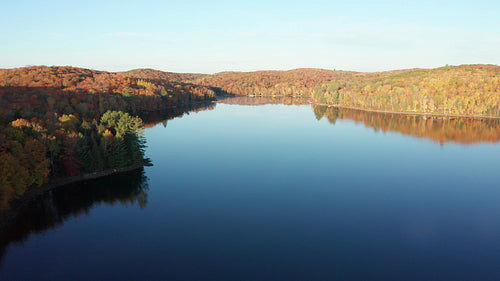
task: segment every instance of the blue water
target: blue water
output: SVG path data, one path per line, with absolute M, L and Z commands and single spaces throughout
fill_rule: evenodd
M 318 121 L 309 105 L 294 106 L 276 105 L 250 106 L 218 104 L 214 110 L 202 111 L 168 121 L 166 128 L 161 123 L 145 131 L 148 144 L 147 154 L 155 164 L 139 174 L 142 193 L 147 193 L 147 203 L 140 204 L 135 200 L 97 200 L 83 211 L 71 212 L 57 225 L 24 237 L 23 243 L 10 243 L 6 246 L 0 270 L 0 280 L 500 280 L 500 172 L 498 166 L 500 145 L 496 143 L 463 144 L 453 143 L 440 144 L 433 141 L 391 132 L 378 132 L 360 123 L 343 119 L 332 125 L 324 118 Z M 113 179 L 98 183 L 104 187 L 115 184 Z M 57 195 L 61 199 L 70 195 Z

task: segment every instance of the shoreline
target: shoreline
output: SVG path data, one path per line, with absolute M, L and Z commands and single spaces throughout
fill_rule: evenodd
M 54 178 L 38 187 L 29 187 L 24 194 L 10 202 L 9 203 L 9 208 L 4 210 L 0 210 L 0 231 L 2 231 L 11 220 L 15 219 L 20 209 L 33 199 L 42 194 L 51 190 L 67 185 L 79 182 L 82 182 L 128 172 L 148 166 L 153 166 L 152 161 L 148 158 L 139 163 L 137 163 L 126 167 L 109 169 L 101 171 L 89 173 L 84 173 L 74 176 L 70 176 Z M 145 111 L 137 112 L 136 115 L 140 116 L 141 114 L 169 109 L 187 107 L 193 105 L 198 105 L 216 103 L 216 99 L 210 100 L 194 101 L 186 103 L 180 103 L 156 109 Z
M 314 103 L 313 101 L 312 105 L 328 106 L 329 107 L 343 108 L 363 111 L 376 113 L 393 114 L 416 115 L 434 117 L 447 117 L 470 118 L 479 118 L 496 119 L 500 119 L 500 116 L 496 116 L 474 115 L 466 115 L 456 114 L 428 113 L 420 112 L 398 111 L 390 111 L 370 109 L 356 107 L 352 107 L 344 106 L 334 104 L 330 104 Z
M 293 98 L 306 99 L 312 105 L 328 106 L 330 107 L 343 108 L 357 110 L 369 112 L 391 114 L 395 114 L 416 115 L 436 117 L 449 117 L 472 118 L 481 118 L 496 119 L 500 119 L 500 116 L 482 115 L 474 115 L 456 114 L 434 113 L 417 112 L 403 111 L 395 111 L 379 110 L 366 108 L 356 107 L 344 106 L 337 104 L 327 104 L 315 102 L 309 97 L 298 95 L 234 95 L 236 96 L 256 98 L 257 97 L 266 97 L 270 98 L 277 97 L 288 97 Z
M 109 169 L 97 172 L 85 173 L 74 176 L 69 176 L 56 178 L 38 187 L 29 187 L 24 194 L 10 202 L 10 206 L 9 209 L 0 211 L 0 232 L 8 225 L 8 223 L 16 218 L 20 210 L 28 203 L 38 196 L 51 190 L 71 184 L 79 182 L 84 182 L 115 175 L 129 172 L 148 166 L 153 166 L 149 159 L 144 159 L 143 162 L 135 164 L 125 167 Z
M 109 169 L 97 172 L 80 174 L 75 176 L 70 176 L 55 178 L 44 184 L 38 187 L 29 187 L 24 194 L 18 198 L 10 202 L 8 209 L 0 210 L 0 231 L 12 220 L 16 217 L 19 210 L 29 202 L 38 196 L 53 189 L 74 183 L 87 181 L 128 172 L 148 166 L 153 166 L 149 159 L 144 159 L 143 162 L 131 165 L 126 167 Z M 393 114 L 412 115 L 434 117 L 478 118 L 491 119 L 500 119 L 500 116 L 465 115 L 453 114 L 426 113 L 420 112 L 396 111 L 388 111 L 338 105 L 339 104 L 326 104 L 314 102 L 310 98 L 302 96 L 282 95 L 231 95 L 221 97 L 248 97 L 252 98 L 261 97 L 286 97 L 304 99 L 311 105 L 315 105 L 356 110 L 368 112 L 388 114 Z M 197 101 L 169 106 L 158 109 L 147 111 L 145 112 L 151 112 L 174 108 L 180 108 L 192 105 L 202 104 L 217 103 L 217 96 L 215 100 Z

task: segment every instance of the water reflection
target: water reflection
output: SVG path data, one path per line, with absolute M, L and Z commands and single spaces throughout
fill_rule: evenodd
M 126 205 L 132 205 L 136 204 L 142 209 L 146 207 L 148 199 L 148 181 L 143 168 L 127 173 L 103 178 L 91 181 L 63 186 L 45 193 L 15 210 L 16 217 L 10 221 L 0 232 L 0 263 L 10 243 L 24 243 L 29 236 L 33 234 L 39 234 L 51 229 L 57 228 L 69 219 L 89 214 L 91 210 L 100 204 L 104 204 L 113 205 L 117 204 Z
M 421 138 L 429 139 L 442 144 L 449 142 L 453 142 L 465 144 L 472 144 L 482 142 L 489 142 L 494 143 L 500 141 L 500 119 L 476 118 L 440 117 L 380 113 L 349 109 L 315 105 L 311 105 L 318 121 L 324 117 L 328 119 L 331 124 L 335 124 L 336 120 L 340 119 L 353 120 L 356 122 L 362 122 L 365 126 L 374 128 L 375 131 L 394 132 Z
M 144 113 L 140 115 L 144 122 L 146 129 L 154 126 L 157 124 L 162 123 L 165 128 L 167 125 L 168 121 L 178 117 L 182 117 L 184 114 L 188 114 L 192 112 L 196 113 L 202 111 L 207 110 L 211 110 L 215 109 L 216 104 L 212 102 L 201 102 L 197 103 L 193 103 L 182 106 L 175 106 L 167 108 L 160 110 L 156 110 Z
M 375 131 L 390 132 L 395 132 L 415 137 L 428 139 L 443 144 L 449 142 L 453 142 L 465 144 L 473 144 L 483 142 L 489 142 L 494 143 L 500 141 L 500 119 L 480 118 L 446 117 L 416 115 L 381 113 L 312 104 L 312 109 L 318 121 L 324 117 L 333 125 L 337 119 L 351 120 L 363 123 L 365 126 L 374 128 Z M 228 96 L 226 97 L 220 97 L 216 103 L 240 105 L 260 105 L 273 104 L 298 105 L 311 104 L 310 100 L 304 97 L 282 96 Z
M 202 118 L 187 118 L 176 120 L 166 130 L 157 125 L 148 132 L 149 142 L 148 154 L 156 157 L 155 166 L 147 169 L 151 191 L 147 210 L 143 213 L 137 208 L 92 208 L 97 204 L 140 204 L 138 193 L 132 189 L 129 196 L 105 196 L 109 193 L 122 192 L 129 180 L 116 184 L 116 176 L 103 189 L 81 194 L 71 188 L 63 193 L 52 194 L 32 204 L 33 213 L 27 213 L 0 238 L 0 256 L 8 248 L 3 267 L 4 279 L 18 280 L 51 279 L 73 280 L 78 278 L 116 280 L 204 280 L 209 276 L 215 280 L 236 280 L 242 276 L 263 280 L 330 280 L 342 275 L 347 280 L 429 280 L 436 276 L 443 280 L 494 280 L 498 255 L 495 247 L 498 235 L 498 175 L 494 168 L 500 146 L 481 145 L 440 150 L 436 145 L 388 134 L 383 137 L 350 122 L 339 122 L 335 128 L 326 122 L 315 122 L 312 109 L 318 119 L 326 117 L 333 123 L 338 119 L 352 119 L 382 131 L 412 132 L 423 127 L 441 134 L 452 123 L 468 132 L 484 126 L 473 119 L 470 123 L 449 119 L 377 114 L 313 106 L 275 106 L 243 107 L 218 105 L 217 111 L 209 112 Z M 178 108 L 176 114 L 153 117 L 149 123 L 185 114 L 185 109 Z M 91 210 L 91 215 L 82 220 L 67 219 L 80 215 L 84 216 Z M 265 102 L 260 97 L 237 102 Z M 9 243 L 27 241 L 21 248 Z M 44 233 L 40 239 L 29 234 Z M 60 226 L 62 231 L 45 231 Z M 117 190 L 105 191 L 112 184 Z M 494 122 L 486 130 L 498 127 Z
M 102 203 L 112 205 L 119 203 L 123 205 L 136 204 L 143 209 L 147 203 L 147 180 L 143 169 L 128 173 L 117 175 L 82 183 L 71 184 L 51 191 L 37 197 L 14 210 L 8 210 L 4 217 L 16 216 L 7 223 L 0 224 L 0 262 L 3 257 L 6 249 L 10 243 L 22 243 L 32 234 L 42 233 L 50 229 L 57 228 L 70 218 L 88 214 L 96 206 Z M 140 117 L 144 120 L 145 128 L 161 123 L 165 126 L 169 120 L 194 112 L 199 112 L 205 110 L 213 110 L 216 104 L 212 102 L 200 102 L 143 113 Z
M 298 105 L 311 104 L 311 99 L 298 96 L 225 96 L 218 98 L 217 103 L 239 105 L 258 105 L 273 104 L 294 105 Z

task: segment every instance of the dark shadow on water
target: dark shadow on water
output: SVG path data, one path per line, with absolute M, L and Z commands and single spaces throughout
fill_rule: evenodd
M 16 217 L 0 230 L 0 271 L 3 259 L 10 244 L 14 243 L 22 244 L 32 235 L 40 234 L 63 225 L 68 219 L 88 215 L 92 209 L 101 204 L 116 205 L 114 204 L 129 205 L 137 204 L 140 209 L 145 208 L 147 204 L 148 181 L 143 168 L 132 172 L 111 176 L 87 182 L 71 184 L 49 191 L 25 204 L 20 210 L 16 210 Z M 168 121 L 191 113 L 195 113 L 206 110 L 213 110 L 217 104 L 209 101 L 192 103 L 144 112 L 139 116 L 143 119 L 146 128 L 161 123 L 166 126 Z
M 146 128 L 150 128 L 160 123 L 162 123 L 165 128 L 169 120 L 180 117 L 184 116 L 185 114 L 196 113 L 207 110 L 211 110 L 215 109 L 216 103 L 209 101 L 207 102 L 200 102 L 182 105 L 174 106 L 159 110 L 155 110 L 143 113 L 139 115 L 144 122 Z
M 81 183 L 67 185 L 52 190 L 32 200 L 20 209 L 18 214 L 0 233 L 0 269 L 4 257 L 9 245 L 13 243 L 23 244 L 32 234 L 40 234 L 63 225 L 68 220 L 77 217 L 87 215 L 96 207 L 102 204 L 111 205 L 119 204 L 124 205 L 136 205 L 142 209 L 146 207 L 148 199 L 148 181 L 144 169 L 141 169 L 130 172 Z

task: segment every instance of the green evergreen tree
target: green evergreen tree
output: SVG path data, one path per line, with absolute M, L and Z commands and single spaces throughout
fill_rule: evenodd
M 82 161 L 82 165 L 83 171 L 88 172 L 86 171 L 91 171 L 92 165 L 91 160 L 89 154 L 90 148 L 90 144 L 89 137 L 81 133 L 79 133 L 79 139 L 77 143 L 76 150 L 78 158 Z
M 105 163 L 103 155 L 104 155 L 102 150 L 101 150 L 100 146 L 94 136 L 91 139 L 91 152 L 89 156 L 90 160 L 90 171 L 99 171 L 104 169 L 105 167 Z
M 123 137 L 119 134 L 117 134 L 113 140 L 113 150 L 112 152 L 114 160 L 114 165 L 117 167 L 125 167 L 131 164 L 131 160 L 129 155 L 128 154 L 127 148 Z

